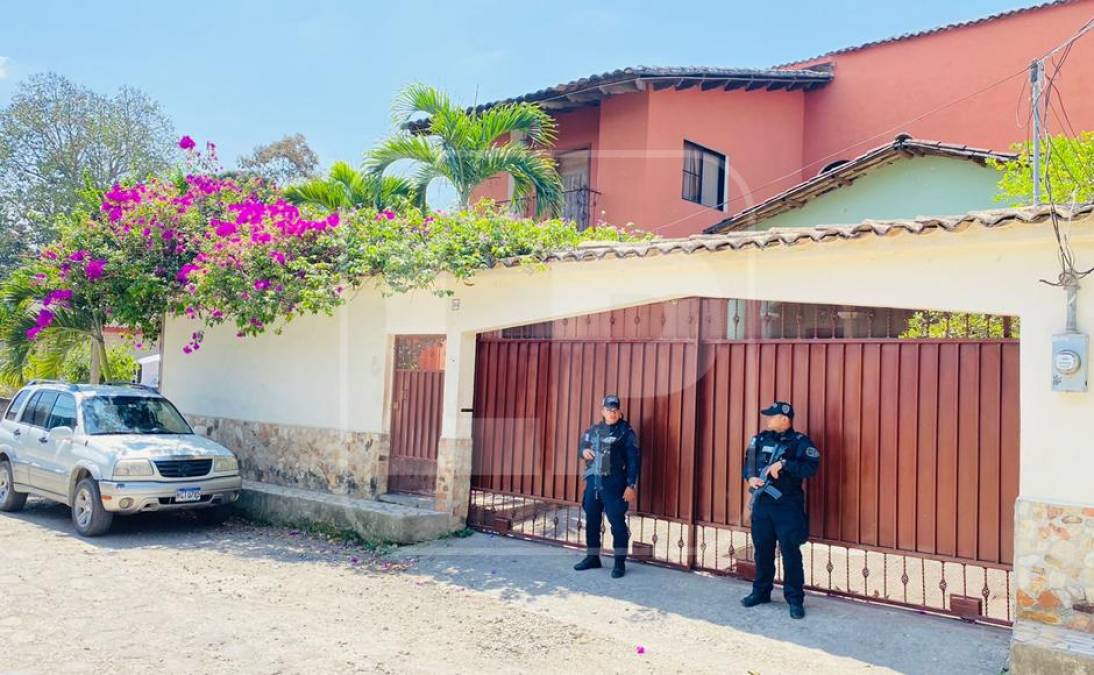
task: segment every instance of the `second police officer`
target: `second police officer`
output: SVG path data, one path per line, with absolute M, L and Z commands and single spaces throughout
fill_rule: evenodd
M 612 534 L 614 559 L 611 578 L 619 578 L 625 575 L 625 561 L 628 550 L 629 533 L 625 517 L 629 504 L 635 504 L 640 462 L 637 434 L 623 417 L 618 396 L 610 394 L 603 398 L 601 413 L 602 421 L 594 424 L 584 433 L 579 442 L 579 461 L 584 463 L 585 490 L 582 503 L 586 519 L 586 557 L 573 567 L 580 571 L 601 567 L 600 553 L 602 515 L 607 516 Z
M 767 429 L 753 437 L 749 445 L 743 468 L 743 476 L 751 492 L 751 530 L 755 553 L 756 575 L 751 594 L 741 600 L 745 608 L 769 602 L 775 577 L 775 550 L 777 542 L 782 555 L 784 571 L 783 593 L 792 619 L 804 618 L 804 571 L 800 547 L 807 540 L 809 527 L 802 484 L 804 480 L 814 476 L 819 468 L 820 454 L 809 437 L 793 429 L 794 408 L 790 403 L 777 401 L 760 412 L 767 417 Z

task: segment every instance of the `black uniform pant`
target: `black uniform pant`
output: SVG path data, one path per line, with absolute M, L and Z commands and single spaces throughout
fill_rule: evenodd
M 629 506 L 622 496 L 626 485 L 616 485 L 606 482 L 598 491 L 592 479 L 587 479 L 583 500 L 583 507 L 586 518 L 586 542 L 588 555 L 599 556 L 601 548 L 601 538 L 602 516 L 607 515 L 613 539 L 613 552 L 615 557 L 625 557 L 628 551 L 629 533 L 625 517 Z
M 781 552 L 784 571 L 783 594 L 788 604 L 802 604 L 804 597 L 804 571 L 800 547 L 808 539 L 808 520 L 801 501 L 785 497 L 775 500 L 766 495 L 761 495 L 751 515 L 751 530 L 755 553 L 756 575 L 753 586 L 753 593 L 770 596 L 775 578 L 775 551 L 777 542 Z

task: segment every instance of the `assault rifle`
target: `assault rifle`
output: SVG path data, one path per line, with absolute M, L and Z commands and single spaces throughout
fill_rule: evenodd
M 776 448 L 769 463 L 757 474 L 765 476 L 763 486 L 753 489 L 750 500 L 750 509 L 754 510 L 757 504 L 761 494 L 766 493 L 775 500 L 779 500 L 782 496 L 782 492 L 772 484 L 772 478 L 768 471 L 773 465 L 781 460 L 786 450 L 786 445 L 781 443 Z M 751 462 L 755 468 L 759 453 L 755 448 L 752 453 Z

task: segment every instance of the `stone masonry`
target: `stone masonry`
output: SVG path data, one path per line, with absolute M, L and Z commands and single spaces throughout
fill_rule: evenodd
M 438 445 L 438 456 L 435 510 L 449 513 L 452 525 L 462 527 L 467 521 L 470 493 L 470 485 L 472 454 L 472 440 L 468 438 L 440 438 Z
M 385 493 L 388 473 L 388 442 L 385 434 L 346 431 L 331 429 L 247 421 L 229 418 L 194 415 L 186 415 L 193 424 L 205 426 L 209 437 L 237 453 L 245 479 L 372 500 Z
M 1016 618 L 1012 657 L 1014 665 L 1044 661 L 1030 659 L 1030 652 L 1043 651 L 1069 654 L 1072 658 L 1089 659 L 1077 672 L 1094 672 L 1094 505 L 1055 504 L 1020 498 L 1015 507 L 1015 552 Z

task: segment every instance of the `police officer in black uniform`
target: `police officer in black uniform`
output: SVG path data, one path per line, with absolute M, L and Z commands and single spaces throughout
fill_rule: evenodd
M 793 429 L 794 408 L 789 402 L 777 401 L 760 412 L 767 417 L 767 429 L 753 437 L 748 448 L 742 473 L 752 495 L 751 533 L 755 550 L 756 575 L 751 594 L 742 599 L 742 605 L 749 607 L 769 602 L 775 575 L 775 548 L 778 541 L 784 565 L 784 597 L 788 604 L 790 616 L 795 619 L 804 618 L 804 572 L 800 546 L 807 540 L 809 527 L 802 484 L 804 480 L 815 475 L 819 468 L 820 454 L 809 437 Z
M 600 553 L 602 515 L 606 514 L 611 528 L 614 552 L 614 564 L 611 574 L 612 578 L 624 577 L 625 561 L 628 549 L 629 533 L 625 517 L 629 504 L 635 504 L 640 462 L 637 434 L 623 417 L 618 396 L 610 394 L 603 398 L 601 414 L 603 421 L 592 425 L 579 440 L 579 462 L 584 461 L 585 489 L 583 499 L 583 507 L 586 518 L 586 535 L 587 553 L 585 558 L 573 567 L 579 571 L 601 567 Z

